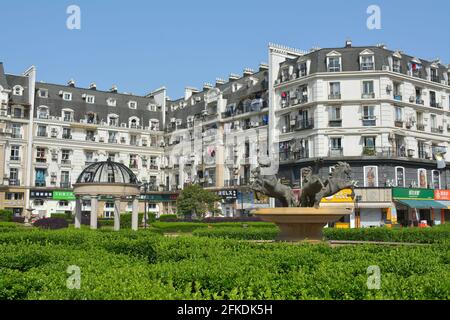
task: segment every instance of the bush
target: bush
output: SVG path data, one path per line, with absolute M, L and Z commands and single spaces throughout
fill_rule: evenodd
M 328 228 L 324 230 L 324 234 L 327 240 L 333 240 L 362 241 L 391 242 L 422 243 L 422 244 L 441 243 L 450 241 L 450 228 L 446 226 L 436 226 L 438 227 L 426 228 L 396 228 L 392 229 L 386 228 L 371 228 L 349 229 L 342 229 Z
M 0 221 L 7 222 L 12 222 L 13 214 L 13 212 L 9 210 L 0 210 Z
M 48 229 L 52 230 L 63 229 L 68 228 L 69 224 L 66 219 L 58 218 L 48 218 L 44 219 L 41 219 L 35 222 L 33 226 L 43 229 Z
M 122 213 L 120 217 L 120 221 L 121 229 L 131 229 L 132 227 L 132 214 L 130 213 Z M 143 219 L 144 215 L 144 213 L 139 213 L 138 216 L 138 225 L 140 225 Z
M 22 224 L 26 223 L 25 222 L 25 217 L 23 217 L 13 216 L 12 218 L 12 222 Z
M 159 221 L 163 222 L 172 221 L 177 221 L 178 219 L 177 215 L 171 214 L 173 215 L 166 214 L 168 215 L 162 215 L 159 217 Z
M 249 228 L 235 227 L 228 227 L 205 229 L 197 229 L 193 231 L 193 235 L 199 237 L 218 238 L 222 238 L 244 240 L 274 240 L 277 236 L 279 232 L 278 228 L 274 226 L 270 227 L 262 228 L 247 227 Z

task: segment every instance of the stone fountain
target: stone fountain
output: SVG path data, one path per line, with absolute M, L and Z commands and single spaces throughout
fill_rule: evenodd
M 327 224 L 337 222 L 343 217 L 351 214 L 353 209 L 348 206 L 327 208 L 319 206 L 323 198 L 332 196 L 344 189 L 353 189 L 356 185 L 356 181 L 351 180 L 351 169 L 348 163 L 340 162 L 332 169 L 328 179 L 324 180 L 314 173 L 313 169 L 309 167 L 306 171 L 304 170 L 303 184 L 300 199 L 297 198 L 291 188 L 280 183 L 275 175 L 263 175 L 262 170 L 271 166 L 270 162 L 262 163 L 260 162 L 258 167 L 252 171 L 254 180 L 252 184 L 251 188 L 255 193 L 265 195 L 279 200 L 283 207 L 279 208 L 260 209 L 255 210 L 255 214 L 260 217 L 263 221 L 276 223 L 280 230 L 278 241 L 301 241 L 306 240 L 314 242 L 323 240 L 323 229 Z M 316 173 L 319 165 L 321 160 L 316 161 Z

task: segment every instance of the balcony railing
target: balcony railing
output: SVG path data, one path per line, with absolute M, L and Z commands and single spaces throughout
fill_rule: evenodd
M 361 70 L 363 71 L 374 70 L 375 65 L 373 64 L 375 63 L 362 63 L 361 66 Z
M 314 118 L 309 118 L 311 119 L 301 119 L 296 121 L 296 125 L 295 130 L 299 131 L 302 130 L 306 130 L 313 129 L 314 127 Z
M 440 83 L 440 79 L 439 76 L 433 75 L 431 77 L 431 81 L 433 82 Z
M 13 139 L 21 139 L 23 138 L 22 134 L 18 133 L 14 133 L 14 131 L 11 136 Z
M 238 179 L 233 179 L 231 180 L 225 180 L 224 182 L 224 186 L 227 187 L 234 187 L 239 185 L 238 183 Z
M 63 133 L 62 138 L 65 139 L 71 140 L 72 139 L 72 135 L 68 134 L 64 134 Z
M 48 133 L 46 132 L 38 132 L 37 135 L 39 137 L 48 137 Z
M 421 97 L 417 97 L 415 101 L 417 103 L 415 104 L 424 105 L 424 100 L 421 99 Z
M 152 170 L 159 170 L 158 166 L 154 164 L 150 164 L 149 169 Z
M 341 99 L 341 93 L 331 93 L 333 94 L 329 94 L 328 99 L 331 100 L 337 100 Z
M 36 157 L 36 163 L 47 163 L 47 159 L 45 158 L 38 157 L 37 159 Z
M 19 162 L 21 161 L 21 158 L 20 157 L 12 156 L 10 157 L 10 161 Z
M 290 151 L 283 151 L 279 153 L 279 160 L 282 161 L 295 161 L 309 158 L 309 153 L 307 150 L 303 150 L 303 151 L 296 152 Z
M 443 133 L 444 130 L 442 126 L 440 127 L 431 127 L 431 132 L 434 133 Z
M 400 73 L 402 72 L 402 68 L 401 65 L 393 65 L 393 72 Z
M 108 143 L 113 144 L 117 144 L 118 142 L 118 140 L 116 139 L 110 139 L 112 138 L 108 139 Z
M 250 178 L 248 177 L 243 177 L 245 178 L 240 178 L 239 181 L 240 186 L 248 186 L 250 183 Z
M 71 182 L 61 182 L 60 184 L 60 188 L 65 189 L 71 189 Z
M 96 140 L 95 136 L 86 136 L 85 140 L 88 141 L 95 142 Z
M 402 101 L 402 95 L 398 94 L 394 94 L 394 100 L 401 101 Z
M 361 99 L 374 99 L 375 97 L 375 93 L 371 92 L 373 93 L 363 93 L 361 97 L 363 98 Z
M 362 155 L 365 156 L 384 157 L 396 157 L 397 153 L 395 149 L 390 147 L 364 147 L 363 150 Z
M 64 160 L 61 160 L 61 165 L 65 165 L 65 166 L 69 165 L 70 167 L 71 163 L 71 160 L 66 159 L 62 159 Z
M 12 186 L 20 186 L 20 180 L 16 179 L 9 179 L 9 185 Z
M 343 148 L 333 148 L 329 150 L 329 157 L 343 157 Z
M 375 126 L 376 124 L 376 118 L 366 117 L 367 118 L 363 118 L 363 126 Z
M 330 120 L 329 121 L 329 127 L 342 127 L 342 119 L 332 119 Z
M 418 123 L 417 126 L 417 130 L 420 131 L 425 131 L 425 124 L 421 123 Z
M 36 187 L 46 187 L 46 182 L 44 181 L 36 181 L 35 184 Z

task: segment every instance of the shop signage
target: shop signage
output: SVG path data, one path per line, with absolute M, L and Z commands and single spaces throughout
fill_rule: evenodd
M 435 200 L 448 201 L 450 201 L 450 190 L 435 190 Z
M 397 188 L 393 188 L 393 199 L 396 200 L 406 199 L 425 200 L 434 200 L 435 196 L 435 194 L 434 190 L 426 189 L 419 189 Z
M 71 191 L 53 191 L 53 200 L 76 200 L 74 193 Z
M 139 199 L 143 201 L 146 200 L 150 202 L 172 202 L 177 200 L 178 196 L 177 194 L 153 194 L 149 195 L 141 195 Z
M 220 190 L 222 191 L 218 191 L 217 194 L 218 196 L 225 200 L 236 200 L 237 198 L 237 191 L 235 190 Z
M 353 197 L 352 199 L 353 193 L 351 189 L 345 189 L 343 190 L 342 190 L 333 196 L 327 197 L 322 199 L 321 203 L 350 203 L 354 202 Z
M 52 199 L 53 197 L 53 191 L 32 190 L 31 190 L 30 193 L 30 198 L 35 199 Z

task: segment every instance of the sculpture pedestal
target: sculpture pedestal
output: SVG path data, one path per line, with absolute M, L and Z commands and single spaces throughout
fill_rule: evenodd
M 338 221 L 343 217 L 352 213 L 353 208 L 341 207 L 332 207 L 328 208 L 321 208 L 317 209 L 313 208 L 281 208 L 261 209 L 255 210 L 255 214 L 263 220 L 263 221 L 275 223 L 280 229 L 280 233 L 276 241 L 284 241 L 293 242 L 306 240 L 315 242 L 323 240 L 323 228 L 329 223 L 333 223 Z

